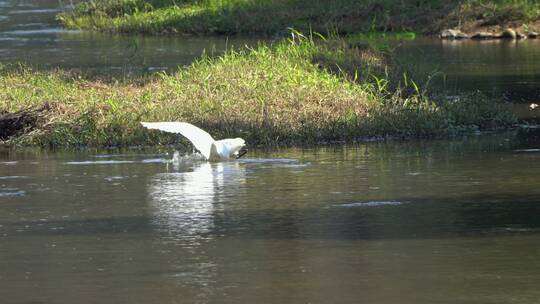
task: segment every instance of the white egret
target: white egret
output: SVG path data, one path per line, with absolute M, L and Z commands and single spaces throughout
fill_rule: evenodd
M 242 149 L 245 145 L 245 141 L 241 138 L 214 140 L 210 134 L 203 130 L 189 123 L 183 122 L 140 122 L 143 126 L 149 129 L 155 129 L 171 133 L 177 133 L 182 135 L 188 139 L 200 153 L 204 156 L 206 160 L 215 161 L 227 160 L 233 158 L 239 158 L 244 155 L 247 151 Z

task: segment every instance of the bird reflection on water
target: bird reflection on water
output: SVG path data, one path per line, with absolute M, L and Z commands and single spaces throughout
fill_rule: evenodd
M 154 175 L 148 184 L 149 202 L 152 215 L 152 224 L 160 237 L 156 241 L 161 249 L 162 259 L 167 260 L 170 268 L 175 269 L 167 274 L 175 283 L 179 291 L 188 294 L 197 289 L 197 294 L 190 295 L 199 302 L 208 302 L 215 292 L 213 285 L 218 274 L 218 267 L 220 263 L 212 251 L 217 236 L 215 224 L 215 215 L 232 204 L 245 186 L 245 172 L 243 166 L 237 162 L 229 162 L 211 163 L 199 160 L 193 155 L 182 157 L 175 155 L 172 164 L 172 170 Z
M 195 158 L 183 158 L 175 154 L 172 172 L 160 173 L 154 176 L 151 181 L 149 187 L 150 203 L 152 207 L 154 222 L 160 231 L 165 232 L 169 238 L 180 240 L 209 238 L 214 225 L 214 216 L 215 212 L 225 208 L 226 204 L 231 203 L 240 190 L 245 181 L 245 174 L 243 166 L 237 162 L 228 162 L 212 163 L 199 161 Z

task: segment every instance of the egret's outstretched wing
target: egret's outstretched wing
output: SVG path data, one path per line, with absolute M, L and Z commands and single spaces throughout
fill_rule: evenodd
M 210 158 L 211 148 L 214 143 L 212 136 L 205 131 L 191 124 L 184 122 L 140 122 L 143 126 L 149 129 L 157 129 L 166 132 L 174 133 L 178 133 L 184 136 L 190 140 L 197 150 L 199 150 L 204 157 L 208 159 Z

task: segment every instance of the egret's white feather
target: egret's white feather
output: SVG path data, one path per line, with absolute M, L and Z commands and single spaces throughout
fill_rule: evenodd
M 155 129 L 167 132 L 181 134 L 190 140 L 195 147 L 207 160 L 214 161 L 218 161 L 224 159 L 228 159 L 237 155 L 240 149 L 245 145 L 245 141 L 240 138 L 230 139 L 226 139 L 215 141 L 209 133 L 191 124 L 184 122 L 143 122 L 140 124 L 149 129 Z
M 155 129 L 171 133 L 177 133 L 185 136 L 206 159 L 210 159 L 211 148 L 215 141 L 210 134 L 203 130 L 191 124 L 183 122 L 142 122 L 143 126 L 149 129 Z

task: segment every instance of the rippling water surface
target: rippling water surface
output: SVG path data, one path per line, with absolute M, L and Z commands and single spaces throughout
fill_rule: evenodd
M 258 39 L 217 37 L 213 38 L 205 37 L 165 37 L 115 35 L 93 32 L 75 31 L 63 29 L 56 19 L 57 14 L 71 9 L 70 1 L 46 0 L 32 1 L 0 0 L 0 63 L 22 62 L 40 68 L 75 68 L 90 73 L 124 74 L 134 72 L 176 71 L 179 67 L 187 65 L 199 58 L 204 53 L 211 55 L 217 55 L 229 48 L 256 44 Z
M 5 303 L 387 303 L 532 303 L 540 297 L 540 263 L 538 257 L 540 250 L 540 188 L 538 184 L 540 157 L 537 145 L 511 133 L 443 141 L 396 143 L 374 143 L 356 146 L 254 151 L 239 161 L 217 163 L 195 162 L 171 163 L 169 155 L 149 152 L 83 153 L 20 151 L 0 151 L 0 292 Z

